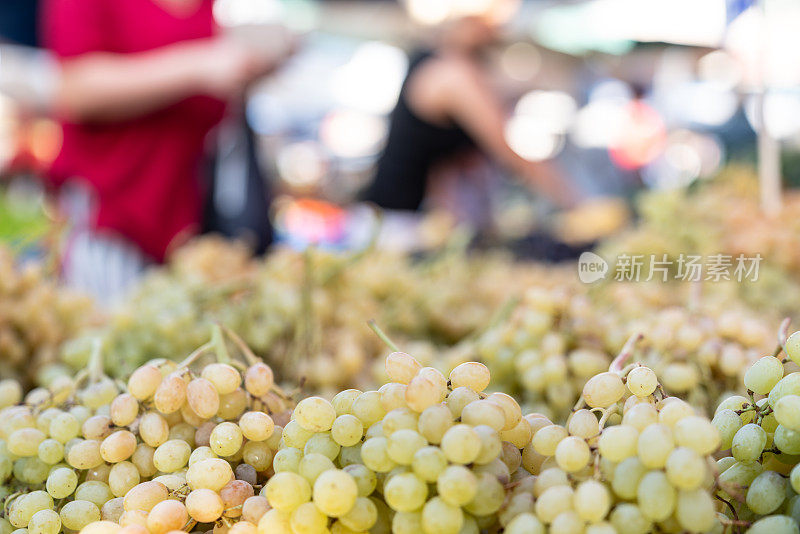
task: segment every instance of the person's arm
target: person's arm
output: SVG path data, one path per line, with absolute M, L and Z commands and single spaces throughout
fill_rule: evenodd
M 438 100 L 446 114 L 464 128 L 487 153 L 558 205 L 564 207 L 572 206 L 577 200 L 577 193 L 552 163 L 529 161 L 518 155 L 509 145 L 505 136 L 506 116 L 500 103 L 477 70 L 466 62 L 455 60 L 446 60 L 445 67 L 439 76 L 441 81 Z
M 199 93 L 227 97 L 243 90 L 248 81 L 270 68 L 240 43 L 223 39 L 210 39 L 177 44 L 144 53 L 123 55 L 100 52 L 92 52 L 63 60 L 60 84 L 55 103 L 57 113 L 76 122 L 121 120 L 142 115 L 173 103 L 189 95 Z

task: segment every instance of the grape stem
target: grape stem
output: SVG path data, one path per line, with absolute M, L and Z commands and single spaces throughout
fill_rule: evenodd
M 219 323 L 215 323 L 212 327 L 212 339 L 211 341 L 214 346 L 217 360 L 220 363 L 230 364 L 231 358 L 225 342 L 222 330 Z
M 617 405 L 615 404 L 608 408 L 604 409 L 600 420 L 599 421 L 599 426 L 600 430 L 602 430 L 609 417 L 614 414 L 617 410 Z
M 644 337 L 642 333 L 636 333 L 629 338 L 624 345 L 618 356 L 614 359 L 609 367 L 609 371 L 619 373 L 623 368 L 628 360 L 633 354 L 634 346 Z
M 375 333 L 389 348 L 395 352 L 402 352 L 400 349 L 388 336 L 377 324 L 374 319 L 367 322 L 368 325 Z
M 92 340 L 92 350 L 88 365 L 90 383 L 97 383 L 104 375 L 103 369 L 102 348 L 102 340 L 98 337 Z
M 244 340 L 234 331 L 225 325 L 219 324 L 220 327 L 224 332 L 237 346 L 239 348 L 248 364 L 251 366 L 261 362 L 262 360 L 256 356 Z
M 201 356 L 210 350 L 215 348 L 213 340 L 202 345 L 196 349 L 188 356 L 182 361 L 178 365 L 177 369 L 179 369 L 187 367 L 193 363 Z
M 751 523 L 739 520 L 735 509 L 730 502 L 715 494 L 714 497 L 718 500 L 722 502 L 727 506 L 734 518 L 733 520 L 727 519 L 721 519 L 722 523 L 733 527 L 733 532 L 739 532 L 740 530 L 738 527 L 742 526 L 749 527 Z

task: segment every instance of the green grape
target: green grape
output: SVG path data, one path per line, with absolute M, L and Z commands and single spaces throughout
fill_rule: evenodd
M 619 463 L 615 468 L 612 483 L 612 489 L 616 495 L 623 499 L 629 500 L 635 498 L 637 493 L 639 483 L 648 469 L 642 464 L 638 457 L 630 457 Z
M 376 437 L 367 440 L 361 447 L 361 456 L 365 466 L 376 472 L 383 473 L 391 471 L 397 464 L 389 457 L 387 448 L 388 446 L 388 440 L 383 437 Z
M 132 488 L 139 484 L 140 480 L 140 475 L 138 470 L 134 464 L 127 461 L 123 461 L 112 466 L 109 474 L 108 485 L 113 495 L 117 497 L 123 497 Z M 185 480 L 182 476 L 182 482 L 185 483 Z
M 570 510 L 570 511 L 563 512 L 554 518 L 550 526 L 550 532 L 555 533 L 564 533 L 581 532 L 584 528 L 584 523 L 575 511 Z
M 436 482 L 441 473 L 447 468 L 448 462 L 446 457 L 439 447 L 432 446 L 428 446 L 419 449 L 414 454 L 412 461 L 412 469 L 414 473 L 423 480 L 429 483 Z
M 773 435 L 773 443 L 780 451 L 786 454 L 795 455 L 800 454 L 800 432 L 792 430 L 779 424 Z
M 762 395 L 768 394 L 773 387 L 783 378 L 784 369 L 782 363 L 779 359 L 772 356 L 765 356 L 756 361 L 745 373 L 743 378 L 745 387 L 757 394 Z
M 507 524 L 504 531 L 505 534 L 545 534 L 545 527 L 537 517 L 533 513 L 527 512 L 518 515 Z
M 352 446 L 360 442 L 364 432 L 364 427 L 360 420 L 351 414 L 344 414 L 337 417 L 332 424 L 331 435 L 335 442 L 341 446 L 347 447 Z
M 330 432 L 316 433 L 307 441 L 304 450 L 304 454 L 320 453 L 334 461 L 339 454 L 341 448 L 331 436 Z
M 330 430 L 333 423 L 336 417 L 336 411 L 332 404 L 326 400 L 319 397 L 309 397 L 300 401 L 293 412 L 294 420 L 304 429 L 311 432 L 324 432 Z
M 487 425 L 499 432 L 504 428 L 506 422 L 505 413 L 502 407 L 489 400 L 485 399 L 471 402 L 464 407 L 461 413 L 461 418 L 462 422 L 472 426 L 481 425 Z
M 611 505 L 611 497 L 605 485 L 595 480 L 588 480 L 579 484 L 575 490 L 573 497 L 573 508 L 581 520 L 591 523 L 597 522 L 606 517 Z
M 535 506 L 535 512 L 537 517 L 546 524 L 550 524 L 560 513 L 571 510 L 573 501 L 574 491 L 569 485 L 557 485 L 545 489 L 536 501 Z
M 437 480 L 437 490 L 440 497 L 446 502 L 454 506 L 464 506 L 474 499 L 478 490 L 478 479 L 470 470 L 463 466 L 457 465 L 447 467 L 439 476 Z
M 583 397 L 586 403 L 592 408 L 609 406 L 617 402 L 623 397 L 625 390 L 625 386 L 618 374 L 607 372 L 596 375 L 587 381 L 583 389 Z
M 188 515 L 198 522 L 206 523 L 210 523 L 219 519 L 223 514 L 225 507 L 224 503 L 220 495 L 214 491 L 202 488 L 204 489 L 196 489 L 190 492 L 185 501 L 185 505 Z M 265 505 L 269 508 L 269 502 Z
M 717 429 L 720 435 L 721 443 L 720 448 L 724 450 L 730 449 L 732 445 L 733 439 L 736 433 L 742 426 L 742 421 L 740 416 L 730 409 L 718 410 L 714 416 L 712 423 Z
M 47 436 L 42 432 L 35 428 L 25 428 L 14 431 L 8 438 L 6 444 L 9 451 L 13 454 L 20 457 L 29 457 L 38 455 L 38 448 L 41 442 L 45 440 Z
M 638 505 L 643 515 L 652 521 L 665 521 L 672 513 L 676 504 L 676 491 L 669 482 L 665 474 L 661 471 L 650 471 L 643 476 L 639 483 L 637 490 L 637 495 Z
M 381 404 L 384 410 L 388 411 L 406 406 L 405 397 L 407 386 L 403 384 L 395 383 L 388 383 L 381 386 L 378 390 L 381 396 Z
M 357 389 L 347 389 L 336 394 L 332 399 L 331 403 L 336 412 L 337 416 L 348 414 L 352 414 L 351 411 L 352 405 L 355 399 L 363 392 Z
M 705 491 L 701 489 L 696 489 L 689 491 L 679 491 L 678 496 L 675 513 L 675 517 L 682 528 L 691 533 L 702 533 L 711 531 L 717 520 L 716 515 L 714 499 Z
M 267 482 L 264 496 L 268 499 L 271 506 L 275 509 L 282 511 L 289 512 L 304 503 L 309 501 L 311 497 L 311 488 L 306 479 L 295 473 L 289 472 L 281 472 L 276 474 Z
M 674 449 L 673 433 L 667 425 L 655 424 L 647 427 L 641 431 L 637 444 L 638 456 L 644 466 L 650 469 L 658 469 L 664 467 L 669 456 Z
M 114 497 L 108 485 L 105 483 L 98 481 L 87 481 L 80 484 L 75 491 L 75 499 L 94 503 L 99 508 Z
M 314 503 L 308 502 L 301 504 L 291 512 L 290 519 L 291 530 L 295 532 L 312 533 L 321 533 L 325 531 L 328 523 L 328 517 L 317 509 Z
M 442 439 L 440 446 L 442 451 L 450 462 L 462 464 L 468 464 L 472 462 L 477 458 L 481 448 L 481 442 L 479 437 L 472 427 L 465 424 L 458 424 L 447 430 Z
M 218 491 L 233 478 L 233 472 L 231 466 L 226 460 L 212 458 L 199 461 L 189 467 L 186 473 L 187 484 L 193 489 L 205 488 L 214 491 Z
M 288 447 L 277 451 L 273 459 L 273 468 L 276 473 L 285 471 L 297 473 L 299 472 L 299 464 L 303 456 L 303 451 L 292 447 Z
M 591 452 L 587 443 L 581 438 L 570 436 L 563 439 L 556 448 L 555 455 L 556 462 L 561 469 L 570 473 L 574 473 L 579 471 L 587 466 L 591 459 Z
M 502 484 L 493 476 L 487 473 L 481 473 L 477 475 L 478 479 L 478 490 L 475 496 L 471 502 L 463 507 L 466 511 L 476 516 L 485 516 L 496 513 L 501 507 L 505 498 L 505 491 Z
M 724 471 L 719 476 L 720 482 L 727 484 L 731 484 L 743 487 L 748 487 L 756 477 L 760 475 L 764 470 L 763 466 L 758 462 L 738 462 L 737 462 Z
M 331 469 L 335 469 L 333 462 L 327 457 L 318 453 L 312 453 L 304 456 L 299 462 L 297 472 L 307 480 L 309 484 L 313 486 L 313 484 L 318 476 L 323 472 Z
M 626 503 L 622 503 L 615 507 L 610 516 L 611 523 L 619 534 L 646 534 L 652 530 L 652 524 L 644 515 L 637 505 Z
M 27 458 L 22 458 L 14 462 L 13 473 L 14 477 L 20 482 L 31 485 L 39 485 L 45 482 L 49 474 L 50 466 L 41 461 L 38 457 L 29 457 Z
M 100 510 L 94 503 L 82 500 L 77 500 L 66 503 L 61 509 L 60 514 L 61 522 L 64 527 L 73 530 L 78 531 L 90 523 L 100 520 Z
M 50 509 L 54 509 L 54 503 L 52 498 L 46 491 L 37 490 L 20 496 L 13 500 L 8 508 L 8 513 L 7 518 L 14 527 L 19 528 L 26 528 L 34 514 L 41 510 Z
M 792 361 L 796 363 L 800 363 L 800 332 L 795 332 L 788 336 L 785 345 L 785 351 L 787 355 Z
M 221 456 L 231 456 L 237 453 L 241 449 L 243 442 L 243 434 L 241 428 L 233 422 L 223 422 L 216 426 L 212 432 L 210 438 L 210 447 L 215 453 Z M 188 454 L 186 454 L 186 459 L 188 462 Z
M 186 466 L 191 454 L 191 447 L 186 441 L 176 439 L 169 440 L 157 447 L 154 453 L 153 459 L 153 463 L 158 470 L 164 473 L 172 473 Z
M 426 534 L 458 534 L 464 522 L 464 516 L 461 508 L 449 504 L 439 497 L 434 497 L 427 502 L 423 507 L 421 521 L 422 531 Z
M 61 413 L 53 419 L 50 423 L 48 432 L 51 437 L 63 444 L 78 436 L 81 427 L 79 420 L 71 413 Z
M 771 471 L 764 471 L 755 478 L 750 485 L 747 491 L 746 500 L 748 507 L 755 513 L 759 515 L 766 515 L 775 511 L 783 503 L 786 493 L 786 480 L 778 473 Z
M 767 435 L 761 427 L 753 423 L 749 423 L 737 431 L 732 440 L 731 453 L 739 462 L 751 462 L 760 458 L 767 441 Z
M 282 439 L 285 445 L 289 447 L 299 448 L 302 449 L 313 434 L 313 432 L 303 429 L 295 420 L 291 421 L 283 428 Z
M 466 387 L 462 386 L 453 389 L 447 397 L 446 400 L 446 405 L 454 418 L 460 417 L 464 407 L 468 404 L 479 399 L 479 394 Z
M 352 415 L 356 416 L 361 421 L 365 428 L 368 428 L 377 422 L 381 420 L 386 413 L 381 404 L 380 399 L 380 393 L 377 391 L 366 391 L 358 396 L 353 402 L 351 406 Z
M 78 486 L 78 476 L 72 469 L 64 467 L 55 469 L 49 473 L 46 483 L 46 491 L 55 499 L 62 499 L 72 494 Z
M 322 512 L 331 517 L 339 517 L 349 512 L 354 505 L 358 495 L 358 488 L 353 477 L 343 470 L 329 470 L 319 475 L 313 486 L 313 502 Z
M 693 490 L 699 487 L 705 479 L 706 475 L 706 465 L 702 457 L 692 450 L 684 447 L 680 447 L 673 450 L 667 460 L 665 469 L 667 478 L 672 485 L 682 490 Z
M 387 454 L 392 461 L 400 465 L 411 465 L 415 453 L 420 449 L 428 445 L 424 437 L 414 430 L 406 429 L 400 429 L 388 436 L 387 443 Z
M 388 438 L 395 432 L 402 429 L 417 430 L 420 415 L 419 415 L 407 408 L 403 407 L 389 411 L 384 417 L 381 422 L 381 428 L 383 431 L 383 436 Z
M 439 444 L 447 430 L 454 424 L 452 413 L 445 404 L 437 404 L 427 408 L 419 415 L 418 430 L 427 441 L 432 444 Z
M 704 417 L 698 416 L 689 416 L 681 419 L 674 425 L 674 433 L 675 443 L 679 446 L 690 448 L 702 456 L 711 454 L 719 448 L 720 442 L 720 436 L 718 431 L 714 425 Z
M 58 513 L 53 510 L 41 510 L 32 515 L 28 527 L 29 534 L 58 534 L 61 530 L 61 519 Z
M 416 511 L 414 512 L 397 512 L 392 519 L 392 534 L 418 534 L 423 532 L 422 519 L 422 512 Z
M 658 380 L 656 374 L 648 367 L 641 366 L 633 369 L 629 372 L 626 378 L 626 386 L 631 393 L 639 397 L 646 397 L 652 394 L 655 390 L 658 384 Z
M 45 463 L 49 465 L 55 464 L 63 460 L 64 454 L 64 446 L 59 442 L 53 439 L 46 439 L 38 446 L 38 458 Z
M 800 395 L 800 372 L 794 372 L 783 377 L 771 390 L 768 395 L 768 402 L 773 408 L 779 399 L 787 395 Z
M 359 497 L 366 497 L 372 494 L 377 485 L 377 477 L 375 473 L 362 464 L 353 464 L 345 467 L 342 469 L 352 477 L 356 483 Z
M 753 523 L 747 531 L 747 534 L 796 534 L 800 533 L 800 529 L 791 517 L 780 515 L 771 515 L 773 516 L 764 517 Z
M 387 503 L 394 511 L 409 512 L 417 510 L 426 502 L 428 494 L 428 488 L 424 480 L 418 477 L 413 473 L 403 473 L 394 476 L 386 482 L 383 493 Z
M 637 454 L 637 443 L 639 432 L 635 427 L 624 424 L 605 428 L 602 432 L 598 441 L 598 450 L 603 457 L 617 463 L 627 458 Z
M 780 425 L 795 431 L 800 431 L 800 395 L 785 395 L 776 402 L 774 406 L 774 417 Z
M 377 507 L 372 500 L 364 497 L 358 497 L 352 509 L 346 514 L 339 518 L 339 522 L 348 528 L 356 532 L 366 532 L 377 522 L 378 516 L 378 511 Z

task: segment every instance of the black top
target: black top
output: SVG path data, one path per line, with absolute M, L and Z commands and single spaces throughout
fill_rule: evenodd
M 474 147 L 474 143 L 465 131 L 457 125 L 443 126 L 430 123 L 417 116 L 411 109 L 407 101 L 408 83 L 412 75 L 422 64 L 433 56 L 432 51 L 424 51 L 414 55 L 411 60 L 406 78 L 403 84 L 397 104 L 390 117 L 390 127 L 386 147 L 378 163 L 374 180 L 365 192 L 364 199 L 375 203 L 384 208 L 400 210 L 415 210 L 419 208 L 423 200 L 430 171 L 433 165 L 445 158 L 466 149 Z
M 38 39 L 37 22 L 39 2 L 36 0 L 0 0 L 0 42 L 7 41 L 15 44 L 31 46 L 39 46 Z

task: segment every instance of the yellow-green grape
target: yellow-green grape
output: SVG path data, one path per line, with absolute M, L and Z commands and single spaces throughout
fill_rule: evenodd
M 325 532 L 327 528 L 328 517 L 324 514 L 311 502 L 306 502 L 301 504 L 291 512 L 290 519 L 291 528 L 293 532 L 300 532 L 312 534 Z
M 748 507 L 755 513 L 759 515 L 766 515 L 776 511 L 783 502 L 786 496 L 786 480 L 779 474 L 773 471 L 764 471 L 754 479 L 747 490 L 746 501 Z
M 313 487 L 313 502 L 322 512 L 331 517 L 338 517 L 347 513 L 352 509 L 358 495 L 358 489 L 353 477 L 343 470 L 330 470 L 318 475 Z
M 760 395 L 765 395 L 783 378 L 784 368 L 781 360 L 772 356 L 765 356 L 756 361 L 746 372 L 743 379 L 744 383 L 748 390 Z
M 178 411 L 186 400 L 187 388 L 187 383 L 180 371 L 168 375 L 164 378 L 157 388 L 153 398 L 153 402 L 156 409 L 163 414 L 169 414 Z
M 411 465 L 414 454 L 420 449 L 428 445 L 427 440 L 414 430 L 406 429 L 401 429 L 390 435 L 387 440 L 387 455 L 396 463 L 402 465 Z
M 532 441 L 532 445 L 536 452 L 544 456 L 554 456 L 556 448 L 560 441 L 568 436 L 568 431 L 563 427 L 559 425 L 549 425 L 542 428 L 534 434 Z
M 497 404 L 503 409 L 506 421 L 505 425 L 501 430 L 507 431 L 515 427 L 519 422 L 522 417 L 522 412 L 520 406 L 514 398 L 502 392 L 496 392 L 489 395 L 486 399 Z
M 570 486 L 566 485 L 558 485 L 546 489 L 539 497 L 536 502 L 535 507 L 536 516 L 546 524 L 550 524 L 556 516 L 563 512 L 571 510 L 574 492 Z
M 339 518 L 339 522 L 346 527 L 356 532 L 366 532 L 376 524 L 378 517 L 378 511 L 377 507 L 373 501 L 364 497 L 358 497 L 352 509 L 346 514 Z
M 563 512 L 554 518 L 550 526 L 550 532 L 581 532 L 585 526 L 583 522 L 575 511 L 570 510 Z
M 655 424 L 647 427 L 641 432 L 638 441 L 637 447 L 639 458 L 644 466 L 650 469 L 656 469 L 663 468 L 666 463 L 668 457 L 675 447 L 672 432 L 666 425 Z
M 207 380 L 213 384 L 219 395 L 227 395 L 237 390 L 241 383 L 241 377 L 238 371 L 233 367 L 227 364 L 221 363 L 212 363 L 204 367 L 201 373 L 201 377 Z
M 139 484 L 133 488 L 125 495 L 123 503 L 126 512 L 134 510 L 145 512 L 149 512 L 157 503 L 162 501 L 168 497 L 169 490 L 161 483 L 154 481 L 148 481 Z
M 672 485 L 682 490 L 693 490 L 697 488 L 702 484 L 706 477 L 706 465 L 704 460 L 693 450 L 683 447 L 678 447 L 671 452 L 667 460 L 665 470 L 667 478 Z
M 779 424 L 787 428 L 794 430 L 800 430 L 800 412 L 796 411 L 800 408 L 800 396 L 796 395 L 787 395 L 780 398 L 774 405 L 774 416 Z
M 268 414 L 256 411 L 244 413 L 240 418 L 238 424 L 245 438 L 252 441 L 263 441 L 269 438 L 274 431 L 274 421 Z
M 423 480 L 429 483 L 435 482 L 443 471 L 447 468 L 448 463 L 447 458 L 439 447 L 429 446 L 420 449 L 415 452 L 412 461 L 412 469 L 414 473 Z
M 45 482 L 49 474 L 50 466 L 41 461 L 38 457 L 28 457 L 15 460 L 13 468 L 13 474 L 19 482 L 29 485 L 37 486 Z
M 647 427 L 658 423 L 658 413 L 655 407 L 648 403 L 640 403 L 633 406 L 624 413 L 622 423 L 628 425 L 635 427 L 638 431 L 642 431 Z
M 753 423 L 749 423 L 738 430 L 734 436 L 732 441 L 731 452 L 734 458 L 741 462 L 749 462 L 756 461 L 761 455 L 767 441 L 767 435 L 761 427 Z
M 561 441 L 556 447 L 555 456 L 556 462 L 560 468 L 569 473 L 574 473 L 584 468 L 588 465 L 591 458 L 591 452 L 589 447 L 585 440 L 574 436 L 568 436 Z
M 246 390 L 253 396 L 260 397 L 268 394 L 274 384 L 274 374 L 270 366 L 262 362 L 257 362 L 249 367 L 245 373 L 244 381 Z
M 61 522 L 64 527 L 75 531 L 79 531 L 85 526 L 92 522 L 100 520 L 100 509 L 93 503 L 88 501 L 76 500 L 67 503 L 61 508 L 60 513 Z
M 712 531 L 717 519 L 714 500 L 708 492 L 701 489 L 696 489 L 689 491 L 679 491 L 678 496 L 675 513 L 675 517 L 682 528 L 692 533 L 699 533 Z
M 53 465 L 63 460 L 64 452 L 64 447 L 61 443 L 54 439 L 46 439 L 38 446 L 38 458 L 46 464 Z M 1 474 L 0 475 L 0 480 L 3 478 Z M 0 473 L 3 471 L 0 468 Z
M 324 472 L 331 469 L 335 469 L 333 462 L 327 457 L 318 453 L 312 453 L 303 457 L 298 464 L 298 473 L 306 479 L 310 485 L 313 485 L 319 475 Z
M 305 478 L 295 473 L 289 472 L 281 472 L 276 474 L 267 482 L 264 495 L 269 501 L 270 505 L 275 509 L 288 512 L 311 499 L 311 487 L 308 483 Z
M 385 437 L 375 437 L 367 440 L 361 447 L 361 456 L 364 463 L 368 468 L 376 472 L 383 473 L 391 471 L 397 464 L 389 457 L 387 448 L 389 443 Z
M 462 386 L 453 389 L 447 397 L 446 400 L 446 405 L 451 412 L 454 418 L 460 416 L 463 410 L 466 405 L 479 399 L 479 394 L 466 387 Z
M 747 534 L 796 534 L 800 530 L 793 518 L 783 515 L 771 515 L 773 516 L 764 517 L 753 523 L 747 531 Z
M 268 500 L 262 496 L 254 496 L 248 498 L 244 503 L 242 507 L 242 519 L 257 525 L 260 519 L 270 508 Z
M 78 477 L 74 470 L 64 467 L 55 469 L 49 473 L 46 483 L 46 491 L 55 499 L 62 499 L 72 494 L 78 486 Z
M 506 534 L 545 534 L 545 527 L 542 523 L 533 513 L 525 512 L 514 517 L 506 526 L 503 532 Z
M 661 471 L 650 471 L 643 476 L 639 483 L 637 490 L 637 497 L 638 505 L 644 517 L 656 522 L 666 520 L 672 513 L 676 504 L 677 495 L 675 489 L 669 482 L 665 474 Z
M 276 473 L 284 471 L 294 472 L 297 473 L 299 468 L 299 464 L 304 455 L 302 450 L 290 447 L 279 450 L 275 454 L 273 460 L 273 468 Z
M 781 425 L 778 425 L 773 435 L 773 443 L 781 452 L 792 455 L 800 454 L 800 432 L 795 431 Z
M 592 411 L 582 409 L 573 413 L 568 420 L 567 428 L 570 435 L 577 436 L 586 439 L 592 438 L 600 434 L 599 421 Z
M 464 506 L 473 500 L 478 490 L 478 481 L 475 475 L 470 470 L 463 466 L 459 465 L 454 465 L 447 468 L 441 473 L 437 479 L 437 490 L 440 497 L 446 502 L 454 506 Z
M 98 466 L 104 462 L 100 453 L 100 442 L 95 440 L 83 440 L 70 447 L 66 457 L 68 464 L 76 469 L 85 470 Z
M 386 357 L 385 364 L 385 368 L 387 375 L 391 381 L 403 384 L 408 384 L 418 373 L 422 368 L 421 364 L 411 355 L 401 352 L 393 352 Z
M 356 417 L 350 414 L 344 414 L 337 417 L 334 421 L 331 428 L 331 436 L 338 445 L 345 447 L 352 446 L 360 442 L 364 432 L 364 427 L 360 420 Z
M 493 429 L 484 425 L 477 425 L 472 430 L 478 435 L 480 442 L 480 449 L 477 457 L 475 458 L 474 463 L 481 465 L 487 464 L 495 460 L 503 452 L 503 443 L 497 432 Z
M 637 454 L 637 444 L 639 433 L 635 427 L 623 424 L 606 428 L 603 429 L 598 442 L 598 449 L 602 457 L 616 463 Z
M 12 501 L 8 507 L 7 518 L 12 525 L 17 528 L 26 528 L 34 514 L 40 510 L 53 509 L 54 505 L 52 497 L 44 491 L 37 490 L 20 496 Z
M 464 522 L 464 516 L 461 508 L 449 504 L 439 497 L 434 497 L 425 504 L 422 510 L 421 520 L 422 532 L 425 534 L 458 534 L 461 529 Z
M 148 412 L 141 417 L 139 423 L 139 435 L 142 441 L 153 448 L 157 447 L 167 441 L 169 437 L 169 426 L 165 419 L 159 414 L 155 412 Z
M 409 512 L 417 510 L 426 502 L 428 494 L 428 487 L 424 480 L 418 477 L 413 473 L 401 473 L 390 478 L 385 485 L 383 493 L 387 503 L 394 511 Z
M 505 427 L 505 413 L 501 406 L 489 400 L 478 400 L 466 405 L 461 412 L 461 418 L 463 423 L 474 426 L 481 424 L 489 426 L 499 432 Z
M 186 400 L 192 412 L 197 415 L 200 419 L 208 419 L 214 416 L 218 412 L 220 404 L 220 397 L 218 391 L 211 382 L 204 378 L 195 378 L 188 383 L 185 394 Z
M 611 523 L 618 533 L 625 534 L 646 534 L 652 530 L 652 522 L 645 517 L 637 505 L 628 503 L 622 503 L 615 507 L 610 516 Z
M 442 439 L 440 446 L 442 451 L 450 462 L 461 464 L 468 464 L 473 462 L 477 458 L 481 448 L 481 442 L 479 437 L 473 428 L 465 424 L 458 424 L 447 430 Z
M 137 467 L 142 477 L 152 477 L 157 471 L 153 463 L 153 458 L 155 449 L 144 443 L 140 443 L 131 457 L 131 461 Z
M 117 497 L 124 497 L 127 492 L 140 483 L 140 475 L 138 470 L 135 465 L 127 461 L 123 461 L 112 466 L 109 474 L 108 485 L 113 495 Z
M 131 375 L 128 381 L 128 392 L 139 401 L 143 401 L 148 399 L 154 395 L 163 377 L 161 371 L 154 365 L 150 364 L 146 364 L 135 370 Z
M 233 478 L 233 472 L 229 463 L 223 459 L 216 459 L 212 458 L 199 461 L 189 467 L 186 473 L 187 484 L 193 489 L 205 488 L 214 491 L 218 491 Z
M 586 383 L 583 389 L 583 397 L 586 403 L 591 407 L 604 407 L 612 405 L 621 399 L 625 391 L 625 386 L 620 378 L 616 373 L 606 372 L 594 376 Z
M 629 372 L 626 378 L 626 384 L 629 391 L 638 397 L 646 397 L 652 394 L 655 390 L 658 384 L 657 376 L 653 370 L 647 367 L 641 366 L 633 369 Z
M 611 486 L 614 493 L 621 498 L 626 500 L 630 500 L 636 497 L 639 482 L 647 471 L 647 469 L 641 462 L 638 457 L 634 456 L 626 459 L 619 463 L 615 468 Z
M 784 348 L 787 355 L 792 361 L 796 363 L 800 363 L 800 331 L 797 331 L 788 336 Z
M 163 473 L 170 473 L 178 470 L 187 465 L 191 451 L 191 447 L 185 441 L 174 439 L 176 440 L 170 440 L 157 447 L 154 453 L 153 462 L 156 468 Z
M 353 464 L 345 467 L 343 470 L 349 474 L 353 478 L 356 483 L 359 497 L 365 497 L 371 495 L 377 485 L 377 477 L 373 471 L 361 464 Z
M 336 394 L 333 398 L 331 402 L 336 412 L 337 416 L 347 414 L 352 414 L 351 409 L 356 398 L 362 394 L 362 391 L 355 389 L 347 389 Z
M 407 429 L 416 430 L 418 426 L 420 415 L 407 408 L 403 407 L 392 410 L 387 413 L 380 422 L 380 427 L 384 437 L 388 438 L 396 431 L 402 429 Z
M 774 406 L 777 401 L 782 397 L 789 394 L 800 395 L 800 372 L 793 372 L 783 377 L 769 392 L 768 397 L 770 406 Z
M 439 444 L 446 431 L 454 424 L 452 413 L 446 405 L 442 404 L 436 404 L 425 409 L 419 416 L 417 429 L 428 442 L 432 444 Z
M 392 382 L 383 385 L 378 390 L 381 396 L 381 404 L 384 410 L 389 411 L 406 406 L 405 397 L 406 385 Z
M 473 500 L 464 507 L 465 510 L 475 516 L 485 516 L 496 513 L 501 507 L 505 499 L 505 491 L 503 486 L 494 475 L 487 473 L 481 473 L 477 475 L 478 477 L 478 490 Z
M 241 447 L 243 442 L 243 434 L 241 428 L 236 424 L 229 422 L 223 422 L 216 426 L 212 432 L 210 438 L 210 446 L 215 453 L 221 456 L 231 456 L 237 453 Z
M 341 448 L 331 436 L 330 432 L 316 433 L 307 441 L 304 447 L 304 454 L 319 453 L 324 455 L 333 461 L 338 456 Z
M 720 449 L 725 450 L 730 449 L 732 445 L 733 439 L 736 433 L 743 425 L 740 416 L 734 411 L 730 409 L 724 409 L 717 412 L 714 416 L 712 423 L 718 430 L 720 437 Z
M 379 391 L 367 391 L 360 394 L 353 402 L 351 406 L 352 415 L 356 416 L 362 423 L 366 429 L 382 419 L 386 413 L 382 406 Z
M 606 517 L 611 505 L 611 497 L 605 485 L 595 480 L 587 480 L 578 485 L 573 495 L 573 508 L 581 520 L 591 523 L 597 522 Z
M 298 448 L 302 449 L 314 433 L 305 429 L 295 420 L 288 423 L 283 430 L 282 437 L 283 441 L 286 446 Z
M 467 387 L 476 392 L 480 392 L 487 388 L 491 378 L 489 369 L 483 364 L 476 362 L 466 362 L 455 367 L 451 372 L 449 376 L 450 383 L 452 388 L 456 388 L 462 386 Z
M 0 380 L 0 409 L 17 404 L 22 400 L 22 386 L 15 380 L 9 379 Z
M 694 410 L 689 404 L 675 397 L 668 397 L 661 405 L 658 412 L 658 419 L 659 423 L 664 424 L 672 428 L 673 428 L 678 421 L 689 416 L 695 415 Z
M 405 399 L 409 408 L 419 413 L 423 412 L 427 408 L 436 404 L 442 401 L 446 392 L 446 386 L 443 388 L 430 377 L 418 373 L 409 383 L 406 390 Z
M 324 399 L 319 397 L 309 397 L 300 401 L 297 405 L 293 413 L 294 420 L 303 428 L 311 432 L 322 432 L 329 431 L 336 417 L 336 412 L 331 403 Z
M 56 511 L 47 509 L 36 512 L 30 519 L 27 529 L 29 534 L 58 534 L 61 530 L 61 519 L 59 515 Z
M 226 420 L 234 420 L 240 417 L 247 409 L 248 395 L 243 389 L 239 388 L 228 394 L 220 394 L 220 406 L 217 415 L 218 418 Z
M 45 440 L 47 436 L 42 432 L 35 428 L 25 428 L 14 431 L 8 438 L 6 444 L 9 451 L 13 454 L 20 457 L 29 457 L 38 455 L 38 448 L 41 442 Z
M 673 430 L 675 441 L 678 446 L 688 447 L 702 456 L 711 454 L 719 448 L 720 444 L 720 434 L 714 425 L 704 417 L 696 416 L 691 416 L 683 418 L 676 423 Z
M 283 511 L 275 509 L 271 509 L 265 513 L 259 521 L 258 528 L 259 534 L 293 534 L 293 530 L 290 523 L 291 513 L 288 511 Z
M 75 491 L 75 499 L 88 501 L 96 504 L 99 508 L 114 497 L 107 483 L 96 481 L 86 481 L 79 485 Z

